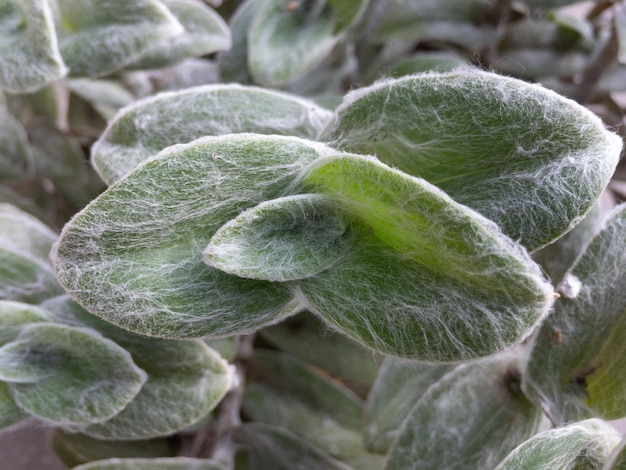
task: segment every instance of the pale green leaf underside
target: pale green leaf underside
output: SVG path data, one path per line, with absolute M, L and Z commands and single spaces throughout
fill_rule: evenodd
M 321 374 L 289 354 L 258 349 L 247 367 L 250 372 L 244 395 L 242 410 L 251 420 L 268 424 L 287 429 L 328 453 L 337 457 L 344 457 L 357 454 L 362 448 L 360 432 L 361 424 L 362 402 L 355 394 L 335 380 Z
M 601 470 L 611 451 L 620 441 L 620 434 L 607 423 L 597 419 L 590 419 L 563 427 L 544 431 L 529 439 L 514 450 L 497 466 L 495 470 L 516 470 L 523 469 L 544 470 L 576 470 L 580 469 Z
M 352 470 L 348 466 L 334 459 L 317 448 L 285 429 L 260 423 L 245 423 L 234 431 L 234 441 L 241 446 L 241 450 L 247 454 L 242 469 L 249 470 L 291 470 L 295 468 L 311 470 Z
M 48 322 L 51 321 L 50 314 L 45 310 L 39 307 L 12 301 L 0 300 L 0 346 L 12 341 L 17 337 L 24 326 L 30 323 Z
M 361 221 L 353 247 L 339 263 L 314 277 L 301 280 L 299 284 L 313 311 L 358 342 L 387 354 L 429 361 L 458 361 L 494 353 L 526 337 L 552 303 L 552 288 L 544 279 L 538 267 L 523 249 L 502 234 L 494 224 L 473 211 L 455 202 L 439 189 L 422 180 L 392 169 L 372 158 L 346 154 L 320 158 L 307 167 L 301 179 L 304 185 L 331 198 Z
M 173 65 L 184 60 L 201 56 L 228 49 L 231 45 L 231 38 L 229 29 L 223 19 L 214 11 L 201 2 L 192 0 L 160 0 L 178 20 L 184 28 L 184 32 L 172 38 L 164 39 L 156 44 L 146 52 L 137 60 L 128 65 L 126 69 L 146 70 Z
M 0 348 L 0 379 L 10 382 L 9 387 L 18 406 L 35 416 L 61 425 L 82 424 L 105 420 L 119 413 L 137 394 L 146 380 L 146 374 L 134 364 L 129 354 L 115 343 L 90 330 L 54 324 L 33 324 L 23 328 L 16 340 Z
M 198 459 L 186 457 L 175 457 L 171 458 L 161 458 L 151 459 L 133 458 L 127 459 L 119 458 L 115 458 L 87 463 L 73 468 L 73 470 L 225 470 L 225 467 L 218 462 L 205 459 Z
M 207 266 L 202 260 L 202 251 L 219 228 L 241 212 L 264 201 L 285 195 L 304 166 L 315 158 L 333 151 L 322 145 L 292 137 L 238 134 L 220 137 L 206 137 L 185 145 L 172 146 L 112 186 L 77 215 L 65 228 L 52 253 L 53 263 L 60 282 L 73 297 L 89 311 L 131 331 L 162 337 L 192 337 L 221 336 L 253 330 L 267 324 L 276 322 L 300 309 L 288 285 L 240 278 Z
M 70 70 L 70 75 L 76 77 L 94 77 L 106 75 L 123 67 L 139 57 L 162 40 L 174 37 L 183 32 L 183 28 L 174 16 L 161 2 L 154 0 L 126 0 L 122 3 L 97 0 L 87 2 L 83 0 L 56 0 L 58 6 L 57 29 L 61 53 Z
M 33 162 L 26 132 L 18 120 L 4 107 L 0 105 L 0 181 L 15 181 L 24 179 L 32 173 Z M 0 74 L 2 69 L 0 66 Z
M 327 58 L 334 46 L 344 37 L 347 30 L 360 16 L 367 2 L 363 0 L 343 1 L 298 2 L 295 9 L 288 8 L 283 0 L 262 0 L 256 11 L 248 32 L 248 62 L 251 74 L 256 82 L 267 86 L 287 83 L 303 75 Z
M 367 398 L 364 411 L 364 426 L 363 431 L 366 448 L 372 452 L 386 454 L 398 434 L 401 425 L 417 402 L 431 385 L 438 381 L 443 375 L 451 370 L 455 366 L 449 365 L 435 365 L 404 361 L 399 361 L 394 358 L 386 358 L 382 365 L 377 378 Z
M 176 92 L 166 93 L 139 101 L 120 112 L 94 146 L 92 152 L 94 166 L 105 182 L 111 184 L 128 173 L 141 162 L 171 145 L 189 142 L 203 136 L 250 132 L 261 134 L 292 135 L 307 138 L 315 138 L 331 117 L 331 113 L 309 101 L 292 95 L 253 87 L 245 87 L 233 84 L 203 86 Z
M 45 302 L 41 305 L 54 314 L 57 320 L 66 324 L 91 328 L 125 349 L 131 356 L 135 364 L 148 374 L 148 379 L 132 402 L 119 414 L 105 422 L 79 428 L 80 431 L 100 439 L 147 439 L 152 437 L 171 434 L 200 420 L 221 400 L 231 384 L 232 376 L 225 361 L 201 341 L 174 341 L 138 336 L 121 329 L 90 314 L 65 295 Z
M 426 391 L 405 420 L 394 444 L 388 454 L 385 469 L 390 470 L 400 470 L 412 468 L 459 470 L 492 468 L 518 445 L 549 425 L 541 410 L 530 403 L 519 391 L 519 365 L 514 354 L 507 353 L 488 359 L 458 366 Z
M 610 179 L 620 154 L 622 142 L 618 136 L 605 130 L 599 118 L 576 103 L 539 86 L 495 74 L 465 69 L 460 71 L 418 75 L 380 82 L 348 94 L 337 111 L 337 117 L 322 137 L 342 150 L 375 155 L 382 161 L 409 174 L 421 177 L 438 186 L 455 200 L 476 210 L 502 227 L 503 231 L 531 251 L 559 237 L 588 211 Z
M 0 244 L 5 248 L 10 248 L 14 250 L 27 253 L 42 261 L 47 261 L 49 252 L 58 235 L 38 219 L 16 207 L 11 204 L 5 203 L 0 203 Z
M 58 46 L 49 0 L 4 0 L 0 10 L 0 88 L 13 93 L 20 93 L 31 92 L 53 81 L 60 79 L 65 75 L 66 71 Z
M 204 253 L 205 260 L 209 265 L 228 273 L 248 278 L 272 281 L 290 281 L 312 276 L 330 267 L 341 259 L 353 242 L 349 227 L 349 215 L 338 209 L 332 200 L 313 194 L 306 194 L 281 198 L 265 202 L 242 213 L 219 229 L 212 238 Z
M 603 228 L 595 237 L 565 276 L 560 288 L 562 296 L 555 304 L 555 310 L 546 320 L 539 331 L 529 362 L 525 386 L 530 396 L 547 410 L 555 422 L 562 423 L 598 414 L 607 419 L 616 419 L 626 415 L 626 400 L 623 393 L 626 383 L 625 345 L 623 339 L 626 329 L 626 299 L 623 294 L 626 288 L 626 206 L 622 205 L 614 210 L 604 222 Z

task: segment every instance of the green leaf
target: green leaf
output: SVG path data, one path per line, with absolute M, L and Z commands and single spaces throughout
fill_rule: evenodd
M 620 434 L 607 423 L 597 419 L 590 419 L 560 428 L 543 431 L 520 445 L 514 450 L 497 466 L 495 470 L 517 470 L 521 469 L 546 470 L 575 470 L 579 469 L 600 470 L 611 451 L 620 441 Z
M 337 201 L 340 206 L 361 220 L 362 226 L 354 228 L 356 239 L 352 249 L 340 263 L 314 277 L 300 280 L 301 288 L 312 309 L 329 323 L 364 345 L 387 354 L 427 361 L 458 361 L 492 354 L 524 339 L 552 304 L 552 288 L 544 279 L 538 267 L 523 249 L 501 233 L 497 226 L 473 211 L 453 201 L 443 192 L 425 181 L 390 168 L 373 158 L 346 154 L 319 158 L 307 167 L 302 178 L 303 184 Z
M 463 58 L 455 54 L 450 53 L 432 52 L 426 53 L 419 53 L 395 62 L 389 66 L 389 71 L 384 74 L 385 76 L 397 78 L 422 72 L 434 71 L 441 72 L 452 70 L 468 63 Z
M 229 21 L 229 25 L 232 37 L 232 47 L 227 51 L 223 52 L 218 55 L 221 77 L 224 82 L 235 82 L 245 84 L 252 82 L 248 65 L 248 41 L 250 28 L 259 6 L 263 2 L 256 0 L 247 0 L 240 3 L 237 9 L 231 17 Z
M 386 358 L 382 365 L 377 378 L 367 398 L 364 413 L 364 436 L 366 448 L 373 452 L 386 454 L 398 435 L 400 427 L 414 406 L 422 397 L 429 387 L 438 381 L 443 375 L 452 370 L 454 366 L 448 365 L 435 365 L 404 361 L 399 361 L 394 358 Z
M 205 459 L 200 459 L 185 457 L 175 457 L 171 458 L 144 459 L 136 458 L 114 458 L 106 460 L 93 462 L 75 467 L 73 470 L 225 470 L 224 466 L 217 462 Z
M 250 331 L 279 320 L 302 309 L 288 285 L 245 279 L 226 274 L 203 263 L 202 250 L 220 227 L 244 210 L 267 200 L 286 194 L 306 163 L 333 150 L 319 144 L 292 137 L 235 134 L 221 137 L 204 137 L 189 144 L 170 147 L 112 186 L 77 215 L 65 227 L 51 255 L 60 283 L 90 312 L 133 332 L 169 338 L 223 336 Z
M 56 233 L 35 217 L 19 209 L 11 204 L 5 203 L 0 203 L 0 243 L 4 248 L 29 254 L 45 263 L 48 259 L 48 254 L 53 244 L 59 236 Z
M 338 42 L 344 38 L 349 28 L 359 20 L 367 5 L 367 0 L 319 0 L 307 2 L 297 2 L 292 8 L 282 0 L 263 0 L 257 8 L 248 33 L 248 61 L 251 73 L 255 81 L 266 86 L 274 86 L 287 83 L 302 76 L 318 65 L 327 57 Z
M 84 78 L 79 79 L 67 79 L 64 84 L 74 93 L 91 103 L 96 111 L 106 120 L 112 119 L 122 107 L 129 105 L 135 100 L 134 96 L 117 82 L 113 81 L 100 79 L 96 80 Z
M 51 315 L 44 309 L 34 306 L 18 302 L 0 300 L 0 346 L 15 340 L 24 326 L 31 323 L 46 322 L 51 322 Z
M 59 51 L 49 0 L 4 0 L 0 9 L 0 77 L 0 88 L 13 93 L 22 93 L 34 91 L 50 82 L 57 80 L 63 77 L 67 71 Z
M 288 94 L 252 87 L 244 87 L 236 85 L 208 85 L 160 95 L 142 100 L 124 109 L 111 123 L 92 149 L 93 164 L 105 182 L 111 184 L 127 174 L 141 162 L 171 145 L 188 142 L 203 136 L 250 132 L 261 134 L 291 135 L 308 138 L 315 138 L 331 117 L 330 112 L 319 107 L 307 100 Z
M 333 201 L 317 195 L 307 194 L 281 198 L 265 202 L 244 212 L 220 228 L 212 238 L 204 253 L 206 263 L 225 272 L 247 278 L 274 281 L 288 281 L 313 276 L 339 262 L 351 246 L 353 239 L 350 231 L 349 216 L 337 208 Z
M 465 69 L 455 72 L 426 74 L 385 81 L 348 94 L 323 138 L 346 151 L 376 155 L 383 162 L 409 174 L 423 178 L 438 186 L 459 203 L 469 206 L 500 225 L 505 233 L 532 251 L 556 239 L 574 225 L 591 207 L 610 179 L 620 154 L 622 139 L 606 130 L 599 118 L 578 104 L 539 86 L 490 73 Z
M 602 470 L 621 470 L 626 468 L 626 438 L 622 438 L 621 442 L 615 447 L 605 462 L 605 464 L 602 468 Z
M 55 314 L 59 320 L 67 324 L 92 328 L 127 351 L 135 364 L 147 373 L 147 380 L 137 395 L 120 413 L 108 420 L 78 428 L 81 432 L 100 439 L 126 440 L 131 439 L 144 439 L 171 434 L 196 423 L 207 415 L 221 400 L 230 387 L 233 377 L 227 363 L 214 351 L 201 341 L 174 341 L 138 336 L 116 327 L 88 313 L 65 295 L 45 302 L 43 306 Z
M 18 120 L 4 107 L 0 106 L 0 140 L 0 181 L 12 181 L 21 180 L 31 176 L 33 164 L 31 152 L 26 132 Z
M 340 458 L 357 455 L 362 449 L 360 430 L 361 424 L 362 402 L 354 393 L 336 381 L 287 354 L 258 349 L 248 365 L 249 377 L 246 385 L 242 407 L 243 413 L 252 420 L 287 429 L 331 455 Z
M 262 329 L 260 333 L 264 339 L 279 348 L 342 379 L 352 388 L 368 390 L 370 384 L 374 382 L 382 360 L 379 356 L 363 348 L 344 335 L 333 332 L 313 315 L 307 312 L 303 312 L 278 324 Z
M 626 204 L 615 209 L 604 221 L 602 230 L 593 239 L 565 276 L 557 288 L 562 297 L 556 301 L 554 310 L 537 333 L 535 343 L 529 361 L 524 386 L 529 397 L 543 408 L 555 423 L 560 424 L 598 415 L 608 419 L 618 419 L 626 414 L 626 398 L 622 392 L 626 386 L 626 350 L 622 338 L 626 331 L 626 298 L 623 294 L 626 288 Z
M 534 407 L 523 395 L 519 387 L 520 371 L 517 355 L 510 353 L 480 361 L 459 365 L 429 388 L 412 410 L 405 421 L 393 446 L 389 452 L 385 468 L 389 470 L 412 468 L 445 469 L 449 470 L 474 468 L 479 469 L 492 468 L 518 445 L 549 425 L 539 408 Z M 518 469 L 531 467 L 517 466 Z
M 169 457 L 174 456 L 176 449 L 172 442 L 165 438 L 136 441 L 111 441 L 95 439 L 85 435 L 68 433 L 56 428 L 49 436 L 49 443 L 56 456 L 66 465 L 70 468 L 96 460 L 102 460 L 114 457 L 119 458 L 146 458 Z
M 90 330 L 54 324 L 32 324 L 23 328 L 16 340 L 0 348 L 0 379 L 8 382 L 12 394 L 19 407 L 42 419 L 64 425 L 80 425 L 107 419 L 122 411 L 137 394 L 146 380 L 146 374 L 134 364 L 129 354 L 115 343 Z
M 245 451 L 244 464 L 236 466 L 242 470 L 292 470 L 296 468 L 311 470 L 351 470 L 348 466 L 334 459 L 290 432 L 284 429 L 260 423 L 244 423 L 234 431 L 234 440 Z
M 143 54 L 135 61 L 128 65 L 126 69 L 142 70 L 166 67 L 180 62 L 184 60 L 203 56 L 230 48 L 232 41 L 228 27 L 222 18 L 213 10 L 200 1 L 194 0 L 160 0 L 177 19 L 184 28 L 184 32 L 172 38 L 163 39 Z
M 183 32 L 183 28 L 172 13 L 158 0 L 126 0 L 122 3 L 112 3 L 102 0 L 89 1 L 83 0 L 56 0 L 58 10 L 57 29 L 61 53 L 70 70 L 70 75 L 74 77 L 96 77 L 106 75 L 119 69 L 130 63 L 163 40 L 175 37 Z
M 47 298 L 62 294 L 63 290 L 59 285 L 55 275 L 47 261 L 43 261 L 32 255 L 18 250 L 0 247 L 0 300 L 12 300 L 30 303 L 37 303 Z
M 0 381 L 0 431 L 12 425 L 28 418 L 28 415 L 17 406 L 9 390 L 8 384 Z

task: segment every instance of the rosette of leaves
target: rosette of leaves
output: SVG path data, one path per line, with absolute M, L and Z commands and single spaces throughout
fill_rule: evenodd
M 297 137 L 246 133 L 199 137 L 195 131 L 184 137 L 184 117 L 171 127 L 163 127 L 150 101 L 136 105 L 143 113 L 132 121 L 125 112 L 112 122 L 102 142 L 142 156 L 66 226 L 51 255 L 60 284 L 87 310 L 127 330 L 167 338 L 216 337 L 253 331 L 305 309 L 358 342 L 386 354 L 429 361 L 459 361 L 492 354 L 526 338 L 552 305 L 554 291 L 528 253 L 558 238 L 580 220 L 602 192 L 615 167 L 622 141 L 604 128 L 599 119 L 579 105 L 541 87 L 494 74 L 464 69 L 447 73 L 417 75 L 382 82 L 349 94 L 318 138 L 327 144 Z M 229 92 L 249 97 L 249 111 L 243 125 L 225 127 L 233 132 L 256 132 L 266 111 L 256 106 L 260 96 L 243 88 Z M 289 111 L 283 133 L 300 135 L 309 124 Z M 203 113 L 229 106 L 226 99 L 202 101 Z M 274 116 L 282 116 L 285 99 L 276 96 Z M 154 138 L 162 144 L 142 150 Z M 98 164 L 114 166 L 111 156 Z M 184 97 L 171 94 L 171 104 Z M 188 126 L 197 126 L 191 114 Z M 238 114 L 226 118 L 238 123 Z

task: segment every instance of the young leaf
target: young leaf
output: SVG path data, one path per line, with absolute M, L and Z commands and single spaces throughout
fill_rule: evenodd
M 24 326 L 31 323 L 50 322 L 51 318 L 50 314 L 44 309 L 34 306 L 18 302 L 0 300 L 0 346 L 15 340 Z
M 18 120 L 4 107 L 0 105 L 0 147 L 0 181 L 14 181 L 24 179 L 31 175 L 33 167 L 32 157 L 26 132 Z
M 90 2 L 83 0 L 56 0 L 58 9 L 57 28 L 61 53 L 70 70 L 70 75 L 74 77 L 96 77 L 106 75 L 123 67 L 139 57 L 162 40 L 172 38 L 182 33 L 183 28 L 174 16 L 159 0 L 126 0 L 122 3 L 112 3 L 101 0 Z
M 5 248 L 29 254 L 45 263 L 48 259 L 48 254 L 53 244 L 59 236 L 56 233 L 38 219 L 10 204 L 6 203 L 0 203 L 0 235 L 1 245 Z
M 516 470 L 524 468 L 536 470 L 575 470 L 579 469 L 600 470 L 612 450 L 620 441 L 620 434 L 607 423 L 597 419 L 590 419 L 563 427 L 544 431 L 531 438 L 517 447 L 497 466 L 495 470 Z
M 518 360 L 514 354 L 507 353 L 484 360 L 460 365 L 429 388 L 412 410 L 403 424 L 396 441 L 389 452 L 385 468 L 389 470 L 412 468 L 453 469 L 492 468 L 518 445 L 549 425 L 539 408 L 532 405 L 523 395 L 519 387 L 520 375 Z
M 472 208 L 498 224 L 507 235 L 532 251 L 558 238 L 589 210 L 610 179 L 620 155 L 622 139 L 605 129 L 599 118 L 578 104 L 542 87 L 490 73 L 466 69 L 461 71 L 418 75 L 380 82 L 347 95 L 323 138 L 346 151 L 375 155 L 383 162 L 409 174 L 423 178 L 438 186 L 458 202 Z
M 305 74 L 325 59 L 340 40 L 344 38 L 349 28 L 359 20 L 367 5 L 367 0 L 320 0 L 305 2 L 298 2 L 292 9 L 282 0 L 261 0 L 251 24 L 248 39 L 248 59 L 250 70 L 255 82 L 268 86 L 274 86 L 287 83 Z
M 118 414 L 107 421 L 78 428 L 81 432 L 100 439 L 146 439 L 170 434 L 192 425 L 207 415 L 221 400 L 231 385 L 232 375 L 226 362 L 214 351 L 201 341 L 174 341 L 138 336 L 116 327 L 88 313 L 65 295 L 45 302 L 43 306 L 54 314 L 62 322 L 74 326 L 86 326 L 94 329 L 130 353 L 134 363 L 148 374 L 147 380 L 135 398 Z
M 339 262 L 353 242 L 349 225 L 349 215 L 338 209 L 332 200 L 313 194 L 304 194 L 267 201 L 242 213 L 219 229 L 212 238 L 203 254 L 207 264 L 228 273 L 248 278 L 272 281 L 288 281 L 313 276 Z
M 234 440 L 245 454 L 243 458 L 245 463 L 237 467 L 243 470 L 291 470 L 295 468 L 311 470 L 352 470 L 348 466 L 334 459 L 290 432 L 284 429 L 260 423 L 244 423 L 234 431 Z
M 341 458 L 358 454 L 362 448 L 360 432 L 361 422 L 362 402 L 355 394 L 338 382 L 324 375 L 290 355 L 266 350 L 257 350 L 248 366 L 250 373 L 249 381 L 246 385 L 242 407 L 244 414 L 252 420 L 287 429 L 331 455 Z
M 172 38 L 164 39 L 145 52 L 135 61 L 128 65 L 126 69 L 142 70 L 166 67 L 181 62 L 186 59 L 198 57 L 227 49 L 231 46 L 230 32 L 227 25 L 217 13 L 200 1 L 194 0 L 160 0 L 174 15 L 184 28 L 184 32 Z
M 8 382 L 12 394 L 19 407 L 40 418 L 62 425 L 85 424 L 108 419 L 123 410 L 137 394 L 146 380 L 146 374 L 134 364 L 129 354 L 115 343 L 90 330 L 54 324 L 35 324 L 24 327 L 15 341 L 6 344 L 0 348 L 0 379 Z
M 120 112 L 93 147 L 92 156 L 95 167 L 105 182 L 111 184 L 127 174 L 141 162 L 171 145 L 189 142 L 202 136 L 249 132 L 264 134 L 291 135 L 308 138 L 315 138 L 331 117 L 331 113 L 304 99 L 291 95 L 258 88 L 235 85 L 208 85 L 176 92 L 166 93 L 139 101 Z
M 455 366 L 449 365 L 434 365 L 404 361 L 399 361 L 394 358 L 386 358 L 382 365 L 377 378 L 367 398 L 364 413 L 364 436 L 366 448 L 373 452 L 386 454 L 398 435 L 401 424 L 406 418 L 413 407 L 429 388 Z
M 234 134 L 220 137 L 205 137 L 189 144 L 170 147 L 112 186 L 77 215 L 65 228 L 51 255 L 60 282 L 87 310 L 130 331 L 169 338 L 222 336 L 249 331 L 277 321 L 301 309 L 288 285 L 238 278 L 203 264 L 202 250 L 220 227 L 246 209 L 286 193 L 306 163 L 332 150 L 322 145 L 292 137 Z
M 218 462 L 205 459 L 198 459 L 186 457 L 174 457 L 170 458 L 143 459 L 139 458 L 114 458 L 106 460 L 92 462 L 75 467 L 73 470 L 227 470 L 224 466 Z
M 0 9 L 0 22 L 3 26 L 0 30 L 0 88 L 13 93 L 20 93 L 31 92 L 51 82 L 62 78 L 67 71 L 59 50 L 49 0 L 4 0 Z
M 626 398 L 622 392 L 626 386 L 625 346 L 622 339 L 626 328 L 626 298 L 623 294 L 626 288 L 626 204 L 617 208 L 605 219 L 603 228 L 593 239 L 565 276 L 557 289 L 561 292 L 561 297 L 555 304 L 555 309 L 546 320 L 538 332 L 528 365 L 524 386 L 527 393 L 538 405 L 542 406 L 554 422 L 558 424 L 599 415 L 607 419 L 616 419 L 626 415 Z
M 302 184 L 333 199 L 362 222 L 352 249 L 341 262 L 314 277 L 300 280 L 301 288 L 313 311 L 352 338 L 369 347 L 387 354 L 427 361 L 457 361 L 493 354 L 528 336 L 539 319 L 546 313 L 552 302 L 552 288 L 544 279 L 538 267 L 523 249 L 501 233 L 497 226 L 473 211 L 453 201 L 443 192 L 425 181 L 392 169 L 372 158 L 346 154 L 319 158 L 303 171 Z

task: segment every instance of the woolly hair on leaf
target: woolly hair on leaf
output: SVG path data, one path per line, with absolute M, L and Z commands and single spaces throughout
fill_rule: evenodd
M 81 0 L 56 0 L 56 31 L 59 38 L 59 45 L 62 57 L 69 68 L 69 74 L 73 77 L 98 77 L 110 74 L 139 58 L 142 54 L 158 44 L 162 40 L 174 37 L 184 32 L 184 28 L 162 2 L 155 0 L 126 0 L 122 2 L 99 1 L 95 4 Z
M 134 332 L 169 338 L 223 336 L 252 331 L 299 311 L 301 307 L 287 284 L 240 278 L 206 265 L 202 258 L 202 251 L 219 228 L 245 210 L 265 201 L 286 195 L 306 164 L 322 155 L 337 152 L 321 144 L 293 137 L 269 136 L 250 134 L 234 134 L 220 137 L 204 137 L 191 143 L 168 148 L 113 185 L 73 218 L 65 227 L 50 256 L 60 283 L 87 310 L 117 325 Z
M 337 110 L 335 118 L 322 135 L 323 140 L 344 151 L 375 155 L 383 162 L 409 174 L 423 178 L 442 189 L 458 202 L 472 208 L 498 224 L 507 235 L 532 251 L 556 239 L 575 225 L 591 207 L 607 184 L 618 161 L 622 145 L 621 137 L 606 130 L 598 117 L 580 105 L 538 85 L 486 72 L 463 68 L 445 73 L 429 73 L 388 80 L 349 93 Z
M 40 307 L 19 302 L 0 300 L 0 346 L 15 340 L 21 331 L 23 327 L 32 323 L 51 322 L 52 318 L 48 311 Z
M 127 351 L 92 330 L 51 323 L 34 323 L 24 327 L 15 340 L 0 347 L 0 380 L 8 382 L 11 393 L 17 405 L 34 416 L 58 425 L 80 425 L 107 420 L 122 411 L 137 395 L 146 381 L 148 375 L 135 364 Z
M 167 92 L 135 102 L 119 112 L 92 148 L 92 159 L 96 170 L 106 183 L 111 184 L 134 169 L 138 164 L 171 145 L 190 142 L 203 136 L 250 132 L 260 134 L 288 135 L 315 139 L 333 114 L 305 99 L 285 93 L 253 87 L 246 87 L 234 84 L 224 84 L 195 87 L 175 92 Z
M 135 364 L 147 373 L 147 380 L 132 401 L 119 413 L 107 421 L 83 426 L 70 426 L 69 430 L 78 431 L 98 439 L 135 440 L 170 435 L 184 428 L 190 427 L 206 416 L 222 399 L 232 384 L 233 374 L 227 362 L 201 340 L 175 341 L 136 335 L 113 325 L 89 313 L 65 295 L 42 302 L 42 307 L 51 313 L 55 321 L 72 326 L 91 328 L 127 351 Z
M 623 392 L 626 388 L 626 346 L 623 340 L 626 327 L 626 205 L 620 205 L 603 220 L 602 228 L 570 268 L 557 288 L 562 296 L 555 302 L 554 310 L 546 319 L 537 333 L 529 360 L 523 386 L 528 396 L 539 406 L 543 408 L 555 423 L 560 424 L 601 415 L 604 419 L 617 419 L 626 415 L 626 398 Z
M 320 317 L 358 342 L 386 354 L 425 361 L 461 361 L 492 354 L 526 338 L 540 319 L 546 314 L 553 301 L 553 290 L 524 249 L 501 233 L 497 226 L 474 211 L 455 202 L 441 190 L 425 181 L 393 169 L 371 157 L 345 154 L 318 158 L 303 171 L 300 183 L 309 190 L 322 193 L 360 221 L 352 247 L 340 262 L 313 277 L 302 279 L 299 283 L 304 303 Z
M 0 431 L 28 418 L 28 414 L 18 407 L 10 392 L 8 384 L 0 381 Z
M 517 446 L 540 431 L 551 425 L 540 409 L 529 402 L 519 389 L 521 356 L 514 351 L 509 351 L 503 354 L 457 366 L 428 388 L 410 411 L 399 430 L 395 441 L 387 455 L 385 470 L 403 470 L 408 468 L 457 470 L 474 469 L 492 469 Z
M 11 204 L 0 202 L 0 235 L 1 245 L 5 248 L 11 247 L 14 250 L 27 253 L 42 261 L 47 261 L 49 252 L 58 235 L 40 220 Z
M 114 458 L 90 462 L 74 467 L 73 470 L 227 470 L 222 464 L 216 461 L 186 457 L 163 457 L 154 459 L 144 458 Z
M 242 213 L 219 229 L 213 237 L 203 253 L 206 263 L 225 272 L 248 278 L 272 281 L 288 281 L 313 276 L 337 263 L 351 247 L 353 239 L 350 229 L 350 217 L 344 212 L 338 209 L 333 200 L 312 194 L 304 194 L 266 201 L 257 206 Z
M 570 425 L 544 431 L 534 436 L 514 449 L 496 468 L 496 470 L 517 470 L 522 469 L 545 470 L 575 470 L 582 469 L 597 470 L 606 469 L 604 465 L 613 449 L 619 444 L 621 436 L 610 424 L 598 419 L 591 419 L 570 424 Z
M 22 93 L 33 92 L 45 85 L 61 78 L 67 73 L 67 68 L 64 63 L 59 49 L 50 2 L 46 0 L 3 0 L 3 23 L 8 26 L 0 31 L 0 90 L 4 89 L 12 93 Z

